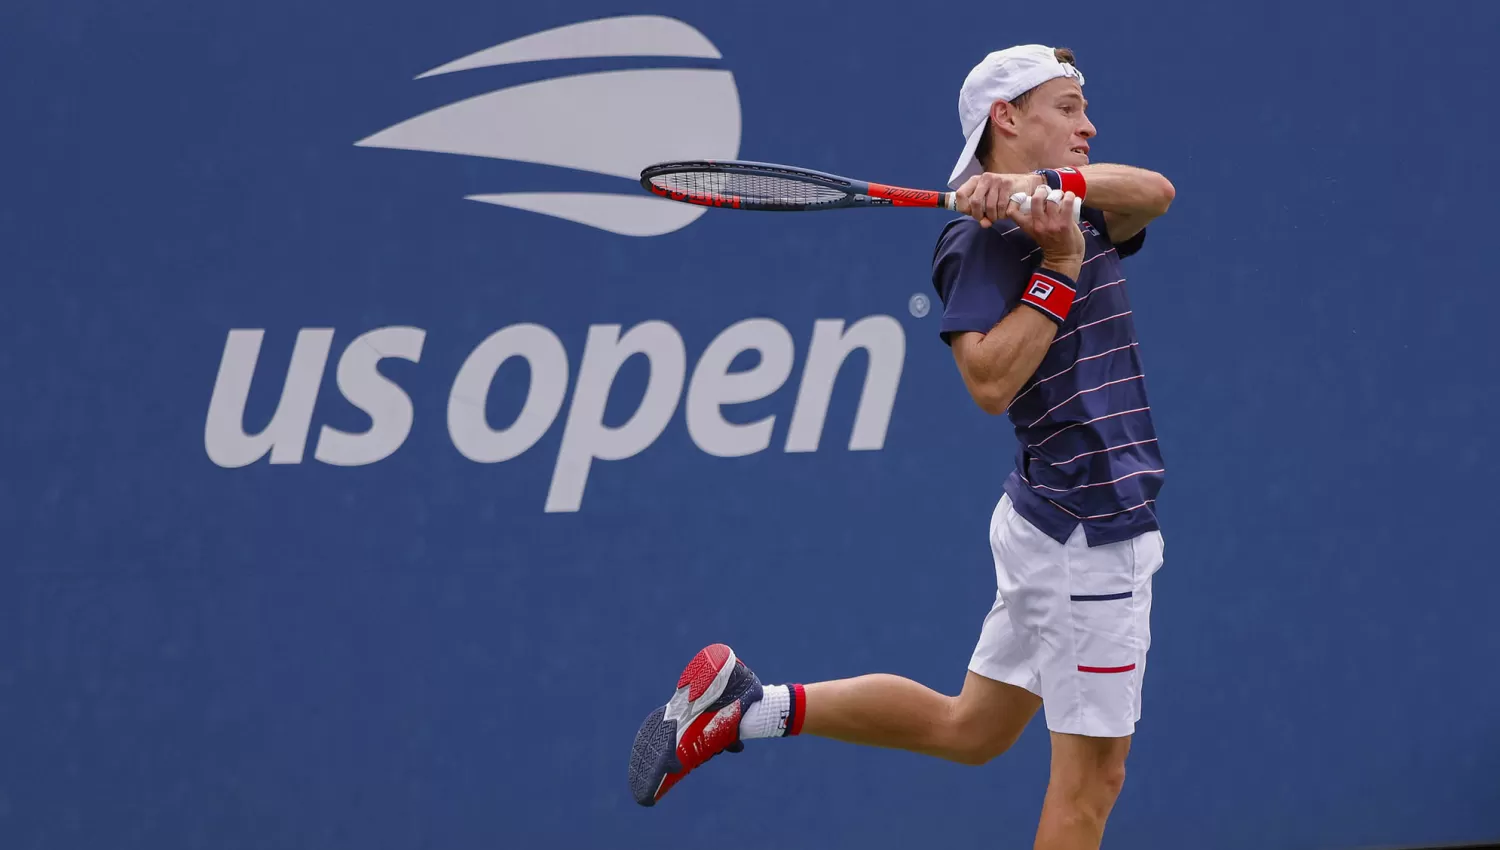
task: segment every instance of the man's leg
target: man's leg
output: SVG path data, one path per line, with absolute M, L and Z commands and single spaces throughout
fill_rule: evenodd
M 638 804 L 651 807 L 682 778 L 720 752 L 743 750 L 743 740 L 799 734 L 812 734 L 858 743 L 911 750 L 969 764 L 981 764 L 1009 749 L 1042 703 L 1039 697 L 1021 688 L 970 673 L 959 697 L 948 697 L 899 676 L 876 674 L 810 685 L 763 685 L 726 644 L 717 644 L 702 649 L 681 673 L 671 700 L 648 715 L 638 732 L 630 754 L 629 785 Z
M 1042 690 L 1052 745 L 1051 774 L 1035 841 L 1035 850 L 1098 850 L 1107 821 L 1125 781 L 1125 764 L 1141 709 L 1141 689 L 1150 642 L 1151 578 L 1163 561 L 1160 533 L 1148 533 L 1120 543 L 1085 548 L 1079 534 L 1069 541 L 1062 576 L 1052 569 L 1039 571 L 1033 583 L 1051 615 L 1041 621 L 1050 651 L 1042 660 Z
M 989 679 L 970 671 L 957 698 L 944 695 L 908 679 L 884 673 L 806 685 L 805 717 L 800 733 L 865 745 L 899 749 L 930 755 L 965 764 L 982 764 L 1008 750 L 1042 704 L 1039 697 L 1022 688 Z
M 1027 551 L 1021 561 L 998 548 L 1007 537 L 1007 522 L 1024 523 L 1009 505 L 1009 496 L 1001 500 L 992 516 L 991 541 L 997 572 L 997 598 L 984 622 L 961 694 L 951 698 L 897 675 L 875 674 L 808 685 L 763 685 L 724 645 L 707 647 L 684 669 L 671 702 L 646 717 L 632 748 L 630 783 L 637 802 L 649 807 L 691 771 L 719 752 L 743 749 L 743 740 L 809 734 L 853 743 L 907 750 L 967 764 L 982 764 L 1009 749 L 1041 706 L 1038 626 L 1029 620 L 1047 612 L 1036 609 L 1019 618 L 1005 600 L 1005 590 L 1018 591 L 1019 579 L 1010 574 L 1035 553 Z M 1036 531 L 1030 549 L 1040 549 L 1044 567 L 1057 557 L 1058 545 Z
M 1100 845 L 1106 821 L 1124 783 L 1126 758 L 1132 738 L 1099 738 L 1053 732 L 1051 774 L 1035 842 L 1035 850 L 1096 850 Z
M 943 695 L 907 679 L 889 675 L 872 675 L 805 686 L 806 702 L 802 733 L 862 744 L 908 750 L 967 764 L 981 764 L 1009 749 L 1042 705 L 1034 646 L 1028 631 L 997 591 L 995 602 L 984 620 L 961 693 L 956 698 Z M 1008 496 L 1000 501 L 992 517 L 992 546 L 998 523 L 1011 512 Z M 1007 570 L 996 553 L 997 585 L 1005 585 Z

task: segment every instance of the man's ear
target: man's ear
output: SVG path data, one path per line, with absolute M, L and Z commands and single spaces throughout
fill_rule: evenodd
M 1009 136 L 1017 135 L 1017 108 L 1009 102 L 1001 100 L 993 103 L 990 110 L 989 119 L 992 126 L 990 132 L 1002 132 Z

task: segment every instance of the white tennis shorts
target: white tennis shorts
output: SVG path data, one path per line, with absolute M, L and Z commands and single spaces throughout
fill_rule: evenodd
M 1081 525 L 1062 546 L 1026 521 L 1014 509 L 1008 495 L 1001 499 L 992 516 L 990 535 L 998 586 L 996 600 L 985 620 L 968 668 L 978 675 L 1026 689 L 1042 698 L 1047 727 L 1054 732 L 1109 738 L 1131 736 L 1141 713 L 1141 690 L 1150 636 L 1151 578 L 1164 561 L 1161 532 L 1152 531 L 1123 542 L 1089 548 Z

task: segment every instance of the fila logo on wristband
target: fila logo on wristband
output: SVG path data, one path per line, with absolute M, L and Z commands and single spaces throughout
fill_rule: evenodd
M 1039 271 L 1034 273 L 1021 299 L 1025 303 L 1040 311 L 1060 324 L 1065 320 L 1074 300 L 1076 289 L 1060 275 L 1050 275 Z

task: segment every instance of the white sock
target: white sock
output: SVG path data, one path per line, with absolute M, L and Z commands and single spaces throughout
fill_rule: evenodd
M 792 698 L 789 685 L 770 685 L 763 687 L 763 697 L 748 708 L 742 718 L 739 729 L 740 740 L 786 736 Z

